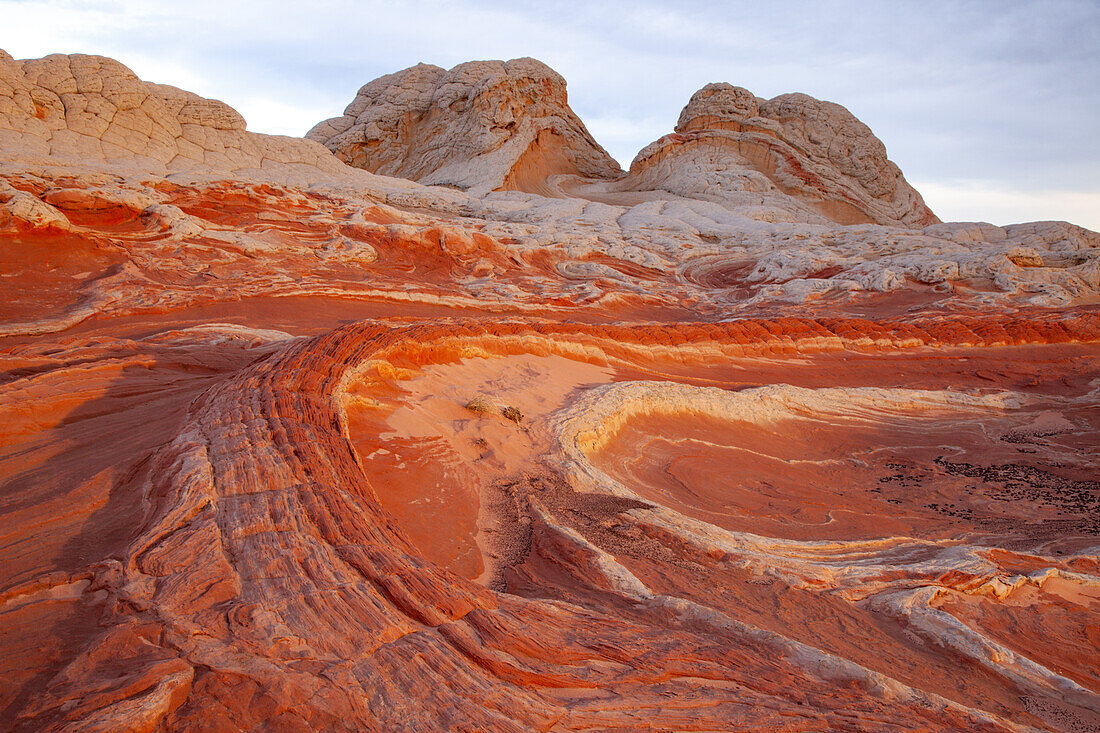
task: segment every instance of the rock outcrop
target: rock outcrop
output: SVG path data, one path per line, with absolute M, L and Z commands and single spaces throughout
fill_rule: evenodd
M 939 221 L 886 155 L 885 147 L 870 129 L 839 104 L 817 100 L 805 94 L 785 94 L 766 101 L 739 87 L 717 82 L 696 92 L 680 115 L 675 131 L 644 148 L 633 161 L 627 178 L 610 188 L 622 191 L 664 190 L 680 196 L 714 201 L 768 221 L 828 221 L 843 224 L 872 223 L 913 228 L 925 227 Z
M 1093 594 L 1092 567 L 1074 554 L 1091 531 L 1087 509 L 1052 485 L 1028 492 L 1028 502 L 999 494 L 1016 519 L 1006 544 L 1049 536 L 1032 512 L 1062 512 L 1058 559 L 948 539 L 969 532 L 995 533 L 988 497 L 939 510 L 915 501 L 908 484 L 925 470 L 921 497 L 957 489 L 950 470 L 939 469 L 906 441 L 931 423 L 967 456 L 990 444 L 976 424 L 1023 426 L 1057 403 L 1077 421 L 1087 407 L 1081 386 L 1069 401 L 1045 393 L 1075 368 L 1062 366 L 1028 409 L 1013 395 L 903 390 L 877 370 L 901 360 L 933 380 L 950 377 L 955 366 L 917 354 L 967 345 L 983 364 L 1000 343 L 1047 345 L 1047 354 L 1083 357 L 1100 332 L 1097 316 L 1060 320 L 979 320 L 885 326 L 850 319 L 761 321 L 655 326 L 472 323 L 394 327 L 363 321 L 298 341 L 225 327 L 168 333 L 160 339 L 76 344 L 69 351 L 22 349 L 38 368 L 0 389 L 10 435 L 28 460 L 48 461 L 48 448 L 27 439 L 43 429 L 80 447 L 65 464 L 74 474 L 105 459 L 93 442 L 107 425 L 114 436 L 141 418 L 143 460 L 84 482 L 77 495 L 110 508 L 94 515 L 83 505 L 46 517 L 24 510 L 6 532 L 10 547 L 43 549 L 5 565 L 21 581 L 4 587 L 0 629 L 47 620 L 53 628 L 26 657 L 50 672 L 48 685 L 3 668 L 26 686 L 2 686 L 4 704 L 22 693 L 15 728 L 52 730 L 92 723 L 104 730 L 310 729 L 347 730 L 744 728 L 846 727 L 853 719 L 904 728 L 1013 731 L 1015 721 L 1039 722 L 1019 690 L 1043 702 L 1033 710 L 1087 722 L 1097 699 L 1078 680 L 1090 684 L 1089 658 L 1042 646 L 1019 658 L 1018 629 L 1076 637 L 1088 631 L 1056 598 L 1034 599 L 1057 614 L 1046 624 L 1011 615 L 1028 593 Z M 720 439 L 749 443 L 772 500 L 795 507 L 780 516 L 746 489 L 718 499 L 680 466 L 716 458 L 683 446 L 671 473 L 658 451 L 645 454 L 676 489 L 670 496 L 620 472 L 599 451 L 631 451 L 620 434 L 643 415 L 679 427 L 666 440 L 705 435 L 706 420 L 730 420 Z M 734 362 L 747 366 L 783 360 L 797 382 L 842 359 L 849 381 L 882 380 L 884 388 L 805 389 L 784 385 L 742 392 L 615 377 L 637 369 L 671 377 L 690 363 L 696 376 L 716 378 Z M 411 539 L 427 523 L 435 538 L 466 532 L 481 545 L 495 589 L 475 582 Z M 444 386 L 460 394 L 494 383 L 503 397 L 524 399 L 525 426 L 474 416 L 440 392 Z M 793 480 L 782 475 L 791 419 L 841 434 L 816 444 L 824 459 Z M 837 466 L 876 479 L 867 487 L 830 493 L 836 506 L 816 506 L 812 473 Z M 96 395 L 76 420 L 54 422 L 58 391 L 74 379 Z M 32 462 L 44 509 L 74 490 Z M 867 447 L 874 464 L 843 458 L 858 431 L 886 431 Z M 1062 442 L 1095 438 L 1095 427 L 1063 429 Z M 1012 595 L 1003 619 L 981 604 Z M 562 362 L 605 364 L 605 369 L 560 370 Z M 128 368 L 110 387 L 111 357 Z M 786 438 L 760 446 L 760 429 Z M 955 381 L 989 383 L 966 369 Z M 450 520 L 475 508 L 469 527 Z M 880 536 L 882 521 L 902 535 Z M 26 642 L 9 632 L 9 651 Z M 114 442 L 106 460 L 123 461 Z M 790 365 L 810 359 L 801 376 Z
M 0 97 L 0 729 L 27 732 L 582 730 L 1095 730 L 1100 723 L 1100 657 L 1094 625 L 1100 603 L 1097 380 L 1100 369 L 1100 235 L 1061 221 L 1024 224 L 836 225 L 813 187 L 786 192 L 749 162 L 723 172 L 732 148 L 683 145 L 663 160 L 670 176 L 621 191 L 578 132 L 552 134 L 560 159 L 508 137 L 495 154 L 481 152 L 480 112 L 463 119 L 475 144 L 437 150 L 442 169 L 496 172 L 500 185 L 473 181 L 465 192 L 352 169 L 315 142 L 256 135 L 224 104 L 139 80 L 115 61 L 79 56 L 20 61 L 2 57 Z M 701 135 L 734 118 L 770 121 L 828 185 L 870 209 L 905 198 L 874 177 L 885 157 L 836 155 L 815 126 L 760 115 L 761 101 L 726 91 L 685 115 L 683 136 Z M 741 180 L 740 186 L 694 188 L 702 172 Z M 543 119 L 508 110 L 527 139 Z
M 476 193 L 500 189 L 547 193 L 546 178 L 556 174 L 573 174 L 595 178 L 614 178 L 623 174 L 617 163 L 598 145 L 568 105 L 565 80 L 548 67 L 531 58 L 506 61 L 478 61 L 461 64 L 448 71 L 425 63 L 376 79 L 361 88 L 342 116 L 320 122 L 306 136 L 323 144 L 346 164 L 383 175 L 404 177 L 427 184 L 455 186 Z
M 162 175 L 194 170 L 229 172 L 245 177 L 263 172 L 267 177 L 314 175 L 319 171 L 338 176 L 342 168 L 321 145 L 296 138 L 248 133 L 242 116 L 226 104 L 169 86 L 144 82 L 120 62 L 100 56 L 55 54 L 39 59 L 18 61 L 0 50 L 0 146 L 8 160 L 19 159 L 78 164 L 86 168 L 97 164 L 119 170 Z

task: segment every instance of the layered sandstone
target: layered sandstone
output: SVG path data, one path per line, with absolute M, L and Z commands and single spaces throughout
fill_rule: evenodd
M 614 178 L 623 174 L 617 163 L 598 145 L 568 105 L 565 80 L 547 66 L 529 57 L 507 61 L 478 61 L 461 64 L 448 71 L 425 63 L 376 79 L 361 88 L 342 116 L 320 122 L 306 136 L 324 144 L 341 160 L 354 167 L 389 176 L 398 176 L 429 184 L 447 185 L 482 193 L 497 189 L 547 192 L 546 178 L 563 173 L 595 178 Z
M 1065 355 L 1088 353 L 1072 344 L 1100 337 L 1096 317 L 1050 322 L 920 324 L 894 329 L 855 322 L 749 322 L 711 326 L 641 328 L 472 324 L 394 329 L 364 322 L 292 344 L 234 339 L 215 349 L 209 331 L 120 344 L 135 356 L 157 354 L 158 367 L 128 375 L 86 411 L 89 420 L 140 384 L 170 379 L 186 354 L 222 353 L 219 369 L 161 396 L 160 418 L 147 426 L 158 445 L 138 468 L 98 482 L 113 486 L 108 512 L 89 517 L 90 527 L 56 518 L 47 526 L 55 544 L 95 533 L 88 566 L 66 554 L 37 560 L 7 592 L 7 619 L 26 624 L 39 613 L 68 614 L 62 666 L 18 711 L 17 727 L 60 729 L 80 722 L 118 729 L 185 729 L 296 726 L 331 729 L 674 727 L 796 729 L 812 721 L 858 718 L 903 727 L 1015 730 L 1018 721 L 1090 719 L 1095 702 L 1089 668 L 1094 658 L 1028 653 L 991 617 L 994 630 L 962 630 L 940 607 L 1044 591 L 1055 596 L 1030 603 L 1086 603 L 1095 592 L 1088 560 L 1073 549 L 1088 534 L 1089 508 L 1061 507 L 1081 526 L 1057 539 L 1063 559 L 929 538 L 879 537 L 873 523 L 830 529 L 830 544 L 787 540 L 764 509 L 741 510 L 736 525 L 699 520 L 716 509 L 705 497 L 688 491 L 693 507 L 616 490 L 585 465 L 593 452 L 621 440 L 622 427 L 591 430 L 590 421 L 632 421 L 636 413 L 679 419 L 688 440 L 701 412 L 781 428 L 786 414 L 905 426 L 933 418 L 950 426 L 1015 409 L 1004 429 L 1025 425 L 1053 401 L 1037 390 L 1030 410 L 1016 398 L 883 389 L 774 389 L 753 394 L 627 381 L 634 368 L 668 374 L 693 361 L 695 376 L 717 378 L 734 361 L 779 353 L 862 356 L 864 379 L 885 354 L 931 345 L 950 350 L 966 343 L 980 363 L 998 343 L 1064 344 Z M 405 437 L 393 408 L 431 413 L 441 405 L 406 401 L 400 383 L 457 361 L 473 350 L 501 366 L 476 370 L 488 377 L 510 373 L 508 360 L 524 354 L 604 363 L 602 375 L 578 370 L 583 400 L 563 394 L 538 409 L 538 391 L 528 396 L 525 438 L 552 464 L 523 461 L 502 468 L 480 467 L 476 451 L 511 447 L 492 432 Z M 390 450 L 406 461 L 405 501 L 430 505 L 467 460 L 472 497 L 437 509 L 452 517 L 472 501 L 481 514 L 466 531 L 484 540 L 495 591 L 454 574 L 430 547 L 412 542 L 425 513 L 389 512 L 393 489 L 373 462 Z M 1004 529 L 946 509 L 927 511 L 939 533 L 974 531 L 1007 546 L 1043 529 L 1038 523 Z M 86 348 L 8 386 L 41 401 L 66 380 L 65 360 L 93 356 Z M 895 488 L 883 498 L 846 496 L 864 513 L 890 515 Z M 798 609 L 809 604 L 816 624 L 850 629 L 846 634 L 810 634 Z M 779 621 L 754 608 L 770 597 L 787 609 Z M 815 539 L 820 519 L 810 512 L 793 522 Z M 12 535 L 20 547 L 43 534 L 27 525 Z M 118 511 L 138 520 L 107 535 Z M 949 639 L 953 654 L 937 655 L 924 645 Z M 97 423 L 56 425 L 74 438 Z M 440 463 L 444 480 L 425 480 L 423 466 Z M 1078 423 L 1080 449 L 1100 428 Z M 38 484 L 55 502 L 73 488 Z M 563 446 L 561 454 L 538 449 L 547 437 Z M 1073 634 L 1072 608 L 1055 633 Z M 1019 687 L 1048 707 L 1020 703 Z M 964 385 L 973 378 L 932 368 Z M 463 532 L 448 521 L 433 530 Z M 924 466 L 917 452 L 905 465 Z
M 314 142 L 256 135 L 225 105 L 141 81 L 109 59 L 0 60 L 0 216 L 0 725 L 18 731 L 473 730 L 1089 730 L 1100 724 L 1100 598 L 1097 376 L 1100 372 L 1100 234 L 1059 221 L 1018 224 L 839 225 L 810 193 L 769 192 L 758 210 L 740 199 L 660 188 L 615 191 L 578 167 L 530 166 L 527 190 L 431 187 L 346 166 Z M 892 202 L 867 194 L 892 170 L 873 155 L 831 157 L 812 124 L 797 145 L 835 175 L 825 189 Z M 709 131 L 747 111 L 720 106 L 723 90 L 682 121 Z M 524 107 L 519 91 L 496 102 Z
M 784 94 L 767 101 L 728 83 L 709 84 L 693 95 L 672 133 L 644 148 L 633 161 L 628 177 L 613 189 L 640 191 L 663 190 L 680 196 L 714 201 L 769 221 L 835 222 L 842 224 L 872 223 L 917 229 L 940 222 L 887 156 L 884 144 L 846 108 L 802 94 Z

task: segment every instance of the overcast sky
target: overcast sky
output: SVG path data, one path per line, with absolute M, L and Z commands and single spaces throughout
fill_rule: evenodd
M 446 67 L 469 60 L 534 56 L 567 78 L 571 105 L 600 143 L 626 167 L 639 149 L 670 130 L 691 93 L 710 81 L 729 81 L 765 98 L 796 90 L 845 105 L 885 142 L 889 155 L 944 220 L 984 220 L 999 224 L 1038 219 L 1065 219 L 1100 231 L 1100 0 L 976 0 L 753 2 L 499 2 L 495 0 L 438 2 L 276 1 L 0 0 L 0 47 L 20 59 L 57 52 L 102 54 L 121 60 L 143 78 L 223 100 L 243 113 L 252 131 L 301 135 L 319 120 L 339 114 L 364 82 L 422 61 Z

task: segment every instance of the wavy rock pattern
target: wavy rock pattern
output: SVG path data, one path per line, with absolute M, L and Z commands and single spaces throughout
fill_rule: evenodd
M 930 224 L 911 190 L 854 123 L 825 105 L 813 119 L 863 147 L 832 157 L 780 114 L 783 140 L 832 173 L 829 191 L 893 225 L 835 225 L 804 189 L 768 193 L 791 217 L 773 216 L 746 199 L 626 188 L 534 164 L 511 190 L 455 190 L 349 169 L 313 142 L 252 135 L 228 106 L 138 80 L 114 61 L 76 56 L 17 62 L 3 55 L 0 66 L 0 375 L 0 728 L 19 731 L 354 730 L 1090 730 L 1100 725 L 1098 413 L 1100 235 L 1068 224 Z M 724 86 L 689 105 L 684 136 L 714 130 L 759 101 Z M 505 84 L 471 100 L 523 101 Z
M 700 198 L 751 211 L 755 217 L 776 221 L 836 222 L 842 224 L 872 223 L 917 228 L 940 223 L 918 194 L 905 180 L 897 166 L 887 159 L 885 147 L 870 129 L 840 105 L 799 94 L 784 94 L 770 100 L 759 99 L 745 89 L 727 84 L 710 84 L 695 93 L 681 114 L 674 133 L 664 137 L 642 150 L 631 165 L 630 175 L 615 189 L 640 191 L 660 189 L 690 198 Z
M 240 727 L 277 724 L 344 728 L 503 727 L 713 727 L 739 720 L 746 726 L 798 728 L 797 721 L 860 715 L 881 725 L 1013 728 L 1012 719 L 913 688 L 885 674 L 736 620 L 727 608 L 655 591 L 614 559 L 615 544 L 601 549 L 566 518 L 572 511 L 650 529 L 662 544 L 688 546 L 708 566 L 767 566 L 793 588 L 800 585 L 784 575 L 812 566 L 813 547 L 758 538 L 755 550 L 709 526 L 673 519 L 633 497 L 607 495 L 601 510 L 566 485 L 553 490 L 552 510 L 537 489 L 526 497 L 532 555 L 513 571 L 524 574 L 524 597 L 488 591 L 424 560 L 382 509 L 347 435 L 339 395 L 352 382 L 390 382 L 396 365 L 459 359 L 470 353 L 554 353 L 609 362 L 707 360 L 765 354 L 959 345 L 1097 340 L 1100 322 L 1094 317 L 1061 322 L 971 323 L 886 328 L 863 322 L 770 322 L 687 327 L 476 326 L 392 328 L 361 323 L 292 344 L 208 388 L 192 401 L 172 438 L 151 456 L 147 475 L 125 489 L 142 496 L 148 518 L 122 556 L 49 581 L 48 589 L 79 585 L 106 627 L 49 683 L 47 696 L 20 713 L 27 724 L 70 721 L 111 727 L 130 719 L 181 729 L 221 720 Z M 970 561 L 949 546 L 907 571 L 903 558 L 919 551 L 887 540 L 858 544 L 859 561 L 848 565 L 849 582 L 835 570 L 800 578 L 825 593 L 874 603 L 915 581 L 970 594 L 1007 585 L 1005 566 L 1039 561 L 1048 577 L 1066 578 L 1096 591 L 1090 576 L 1070 571 L 1073 557 L 1056 561 L 1011 554 L 998 562 L 978 549 Z M 1096 696 L 1043 667 L 1025 679 L 1032 688 L 1091 710 Z M 551 559 L 554 583 L 569 582 L 574 597 L 567 604 L 534 592 Z M 9 609 L 44 593 L 41 579 L 6 594 Z M 854 560 L 836 546 L 825 550 L 829 567 Z M 691 709 L 666 708 L 668 694 L 680 699 L 690 690 Z M 856 684 L 847 695 L 837 693 L 840 678 Z M 653 394 L 680 402 L 658 383 Z M 772 718 L 760 709 L 783 708 L 782 718 Z

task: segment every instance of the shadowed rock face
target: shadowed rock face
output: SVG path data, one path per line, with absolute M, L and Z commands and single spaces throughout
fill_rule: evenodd
M 1100 592 L 1097 380 L 1100 376 L 1100 235 L 1065 223 L 841 226 L 769 189 L 761 204 L 646 190 L 526 169 L 552 195 L 428 186 L 345 166 L 315 142 L 250 134 L 229 107 L 143 82 L 111 60 L 79 56 L 19 61 L 0 56 L 0 258 L 0 728 L 18 731 L 831 730 L 1087 731 L 1100 725 Z M 742 118 L 804 129 L 746 93 L 722 88 L 681 121 L 686 137 Z M 877 192 L 880 183 L 807 123 L 800 147 L 847 185 Z
M 568 105 L 565 80 L 544 64 L 529 58 L 506 61 L 478 61 L 461 64 L 448 71 L 425 63 L 380 78 L 362 87 L 342 116 L 319 123 L 306 136 L 330 148 L 337 158 L 352 166 L 385 175 L 408 178 L 427 184 L 449 185 L 482 193 L 499 188 L 546 193 L 545 179 L 554 174 L 572 174 L 596 178 L 613 178 L 622 175 L 620 167 L 593 139 Z
M 770 216 L 770 220 L 829 221 L 844 224 L 872 223 L 917 228 L 940 222 L 887 156 L 883 143 L 844 107 L 802 94 L 784 94 L 767 101 L 756 97 L 745 89 L 722 83 L 710 84 L 695 93 L 681 114 L 674 134 L 663 137 L 640 152 L 632 164 L 629 176 L 616 188 L 623 190 L 664 190 L 691 198 L 701 198 L 740 208 L 755 207 L 759 216 Z

